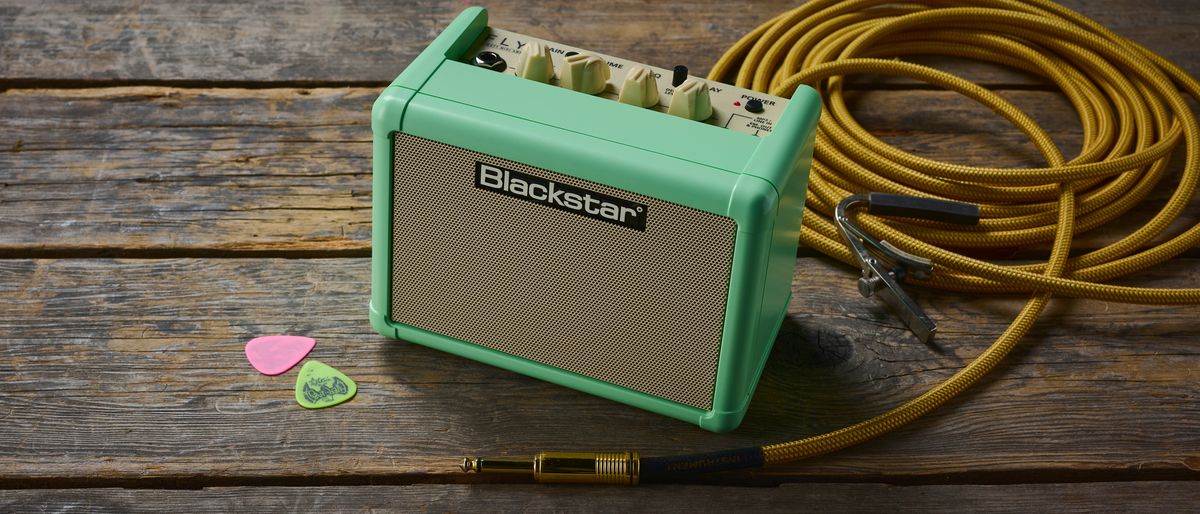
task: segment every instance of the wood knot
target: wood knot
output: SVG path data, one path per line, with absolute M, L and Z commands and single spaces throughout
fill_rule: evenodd
M 781 349 L 791 354 L 791 358 L 808 367 L 833 367 L 850 360 L 854 353 L 854 339 L 845 331 L 845 327 L 810 323 L 789 316 L 785 320 L 779 336 Z

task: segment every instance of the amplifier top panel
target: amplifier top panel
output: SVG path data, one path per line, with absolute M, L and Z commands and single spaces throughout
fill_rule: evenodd
M 750 135 L 763 136 L 771 132 L 788 103 L 787 99 L 687 75 L 687 70 L 682 66 L 669 70 L 492 27 L 488 27 L 474 47 L 463 56 L 463 62 L 492 69 L 499 72 L 568 88 L 627 104 L 688 118 Z

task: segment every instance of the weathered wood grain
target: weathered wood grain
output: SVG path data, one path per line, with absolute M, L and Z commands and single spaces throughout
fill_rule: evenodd
M 252 82 L 276 82 L 326 84 L 382 84 L 391 80 L 467 3 L 455 0 L 390 2 L 379 0 L 333 4 L 316 0 L 289 0 L 269 2 L 178 2 L 132 3 L 114 0 L 81 3 L 8 0 L 0 4 L 0 79 L 8 84 L 71 83 L 99 81 Z M 726 48 L 757 25 L 798 4 L 794 1 L 774 0 L 737 4 L 712 0 L 677 2 L 642 2 L 634 0 L 599 2 L 528 2 L 513 0 L 486 1 L 494 26 L 662 66 L 682 63 L 705 73 Z M 1198 70 L 1195 49 L 1200 41 L 1200 12 L 1187 2 L 1115 0 L 1101 3 L 1069 0 L 1061 2 L 1194 71 Z M 934 61 L 973 79 L 992 84 L 1036 84 L 1025 75 L 997 68 Z
M 370 105 L 379 90 L 371 88 L 265 89 L 191 89 L 148 87 L 124 87 L 76 90 L 11 90 L 0 93 L 0 256 L 149 255 L 211 255 L 220 253 L 273 252 L 367 255 L 370 244 Z M 1037 153 L 1018 131 L 984 108 L 952 93 L 925 91 L 869 91 L 850 96 L 861 123 L 891 143 L 930 158 L 981 165 L 1036 166 L 1042 163 Z M 1067 103 L 1050 92 L 1008 91 L 1003 94 L 1033 114 L 1071 156 L 1078 151 L 1082 134 Z M 1168 179 L 1142 207 L 1100 230 L 1079 236 L 1078 248 L 1092 248 L 1137 228 L 1164 203 L 1174 181 Z M 1173 235 L 1200 221 L 1199 199 L 1167 233 Z M 1180 155 L 1171 169 L 1177 174 L 1183 163 Z
M 340 487 L 234 487 L 197 490 L 64 489 L 42 490 L 0 490 L 0 508 L 11 511 L 65 512 L 74 511 L 127 513 L 181 511 L 193 513 L 260 512 L 392 511 L 421 512 L 719 512 L 742 511 L 791 513 L 806 509 L 827 512 L 875 512 L 958 513 L 966 510 L 979 513 L 1034 512 L 1081 513 L 1104 512 L 1153 513 L 1174 512 L 1200 501 L 1200 488 L 1193 482 L 1158 482 L 902 486 L 875 484 L 800 484 L 769 488 L 711 487 L 707 486 L 618 488 L 614 487 L 565 486 L 429 485 Z
M 1200 501 L 1200 346 L 1195 337 L 1196 306 L 1162 307 L 1056 300 L 1030 336 L 992 377 L 923 421 L 860 447 L 797 464 L 710 479 L 723 485 L 785 485 L 775 488 L 683 486 L 630 489 L 481 484 L 489 479 L 453 468 L 462 455 L 526 454 L 545 449 L 637 449 L 650 456 L 784 441 L 844 426 L 899 404 L 953 373 L 1002 331 L 1021 299 L 913 292 L 941 327 L 936 348 L 918 345 L 883 306 L 857 295 L 853 271 L 819 258 L 798 258 L 794 301 L 744 425 L 732 434 L 720 434 L 476 363 L 375 335 L 366 323 L 367 259 L 294 259 L 315 256 L 363 257 L 369 252 L 370 161 L 369 108 L 375 96 L 466 3 L 454 1 L 328 3 L 316 1 L 128 3 L 0 0 L 0 423 L 0 511 L 69 510 L 131 511 L 466 510 L 699 510 L 962 511 L 1177 511 Z M 728 2 L 524 2 L 490 1 L 493 25 L 661 65 L 684 63 L 703 74 L 730 42 L 793 2 L 771 0 L 732 8 Z M 1020 166 L 1040 163 L 1031 146 L 995 115 L 949 93 L 924 91 L 903 80 L 861 81 L 851 99 L 864 124 L 890 142 L 928 157 L 966 163 Z M 320 341 L 313 356 L 340 368 L 361 384 L 358 398 L 333 410 L 305 411 L 291 399 L 295 372 L 265 378 L 246 365 L 241 345 L 252 336 L 277 333 L 311 334 Z M 1199 73 L 1200 12 L 1187 2 L 1065 2 Z M 1008 70 L 936 59 L 928 61 L 1000 90 L 1042 122 L 1070 155 L 1081 133 L 1067 105 L 1030 77 Z M 1200 288 L 1200 249 L 1125 283 Z M 1109 242 L 1150 216 L 1167 196 L 1162 191 L 1126 217 L 1080 239 L 1082 249 Z M 290 256 L 286 259 L 53 260 L 31 256 Z M 1200 222 L 1200 201 L 1169 232 Z M 111 487 L 174 487 L 170 492 Z
M 0 231 L 3 249 L 111 251 L 134 249 L 209 248 L 216 250 L 353 250 L 363 254 L 369 247 L 371 152 L 369 114 L 377 89 L 255 90 L 118 88 L 93 90 L 11 90 L 0 94 L 0 149 Z
M 525 454 L 546 449 L 637 449 L 650 456 L 783 441 L 834 429 L 878 413 L 923 391 L 970 360 L 1003 329 L 1021 300 L 916 293 L 941 328 L 936 349 L 918 344 L 881 305 L 857 295 L 853 272 L 816 258 L 798 259 L 794 301 L 743 427 L 730 434 L 710 434 L 690 425 L 414 345 L 389 341 L 374 334 L 366 323 L 367 261 L 363 259 L 0 260 L 0 420 L 0 486 L 236 485 L 246 480 L 309 480 L 343 485 L 478 480 L 455 470 L 458 459 L 467 454 Z M 868 480 L 907 483 L 1189 479 L 1200 477 L 1200 348 L 1194 338 L 1195 307 L 1142 306 L 1057 300 L 1031 335 L 997 373 L 963 397 L 899 432 L 844 452 L 788 466 L 727 477 L 734 482 L 758 484 L 808 480 Z M 359 383 L 358 398 L 335 408 L 310 412 L 294 404 L 292 389 L 296 373 L 264 377 L 247 365 L 241 348 L 248 338 L 274 333 L 304 334 L 320 341 L 311 356 L 341 369 Z M 1182 260 L 1169 271 L 1152 272 L 1137 284 L 1180 287 L 1200 285 L 1200 260 Z

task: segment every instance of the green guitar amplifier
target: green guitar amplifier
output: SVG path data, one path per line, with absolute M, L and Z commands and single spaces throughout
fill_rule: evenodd
M 667 70 L 490 27 L 485 9 L 470 8 L 457 17 L 378 98 L 373 107 L 373 229 L 371 322 L 379 334 L 416 343 L 683 420 L 713 431 L 730 431 L 741 422 L 787 308 L 820 100 L 813 90 L 802 86 L 790 100 L 688 76 L 682 66 Z

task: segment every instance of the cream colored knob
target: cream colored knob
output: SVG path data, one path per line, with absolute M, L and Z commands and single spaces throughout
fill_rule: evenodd
M 618 98 L 620 102 L 647 108 L 658 104 L 659 94 L 656 79 L 654 73 L 644 66 L 634 65 L 628 71 Z
M 607 62 L 601 58 L 579 53 L 565 58 L 559 74 L 559 85 L 573 90 L 589 94 L 597 94 L 605 89 L 610 73 Z
M 549 47 L 539 42 L 529 42 L 522 51 L 516 70 L 518 76 L 524 78 L 544 83 L 548 83 L 553 74 L 553 64 L 551 59 Z
M 669 114 L 699 121 L 705 120 L 712 116 L 712 108 L 709 93 L 709 87 L 705 81 L 691 78 L 675 89 L 668 110 Z

